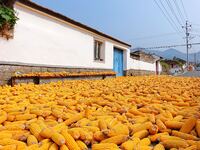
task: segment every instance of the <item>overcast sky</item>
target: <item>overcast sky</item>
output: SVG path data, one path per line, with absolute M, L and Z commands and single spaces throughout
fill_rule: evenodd
M 85 24 L 103 32 L 110 35 L 132 44 L 133 48 L 138 47 L 150 47 L 168 45 L 183 44 L 185 43 L 184 34 L 182 29 L 178 22 L 174 16 L 174 21 L 177 25 L 180 31 L 179 33 L 173 28 L 164 16 L 159 8 L 156 4 L 154 0 L 32 0 L 35 2 L 49 8 L 53 10 L 61 13 L 75 20 Z M 193 24 L 192 32 L 197 35 L 194 35 L 193 36 L 192 42 L 200 42 L 200 0 L 182 0 L 189 20 Z M 178 10 L 174 2 L 175 1 L 177 2 L 177 4 L 182 12 L 183 19 L 185 20 L 186 16 L 184 13 L 183 8 L 181 4 L 181 0 L 174 0 L 170 0 L 176 12 L 178 19 L 181 19 L 177 10 Z M 162 1 L 165 7 L 170 14 L 170 10 L 171 11 L 167 4 L 167 0 L 157 0 L 157 2 Z M 193 46 L 190 52 L 200 51 L 200 45 L 198 46 Z M 185 52 L 185 47 L 177 47 L 178 50 Z

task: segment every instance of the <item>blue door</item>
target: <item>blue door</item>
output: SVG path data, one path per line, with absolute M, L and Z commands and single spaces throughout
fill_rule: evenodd
M 117 74 L 117 76 L 123 76 L 123 51 L 119 49 L 115 48 L 114 49 L 114 55 L 113 60 L 114 58 L 113 63 L 113 69 Z

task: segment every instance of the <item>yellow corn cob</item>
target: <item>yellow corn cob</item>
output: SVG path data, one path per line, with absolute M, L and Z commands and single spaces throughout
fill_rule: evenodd
M 56 117 L 51 114 L 51 115 L 48 116 L 44 119 L 48 120 L 52 120 L 56 121 L 57 119 L 57 117 Z
M 161 144 L 157 144 L 154 148 L 154 150 L 165 150 L 164 146 Z
M 101 130 L 97 127 L 91 126 L 82 126 L 82 128 L 92 132 L 94 133 L 98 131 L 99 131 Z
M 187 120 L 185 122 L 182 126 L 180 130 L 180 132 L 187 133 L 188 133 L 195 127 L 197 119 L 192 117 L 193 118 L 190 118 Z
M 99 144 L 93 144 L 92 146 L 92 150 L 105 150 L 103 149 L 108 150 L 119 150 L 118 146 L 116 144 L 112 143 L 101 143 Z
M 91 141 L 93 137 L 93 136 L 92 132 L 90 132 L 83 130 L 81 130 L 79 131 L 80 135 L 80 139 L 83 140 Z
M 93 136 L 96 141 L 101 141 L 105 139 L 106 139 L 105 133 L 104 135 L 101 131 L 97 131 L 99 132 L 95 132 Z
M 111 137 L 111 136 L 120 135 L 120 134 L 125 135 L 129 135 L 129 131 L 128 126 L 124 125 L 120 123 L 118 123 L 118 124 L 111 128 L 110 133 L 109 131 L 107 135 Z
M 155 116 L 154 114 L 149 114 L 149 120 L 153 123 L 155 124 L 156 121 Z
M 59 148 L 57 144 L 55 143 L 54 143 L 50 146 L 49 150 L 58 150 Z
M 31 123 L 33 124 L 30 124 L 29 128 L 31 133 L 36 137 L 38 141 L 42 140 L 42 137 L 40 135 L 41 129 L 39 125 L 35 123 Z
M 9 145 L 15 145 L 16 143 L 17 147 L 27 147 L 25 146 L 27 145 L 23 142 L 11 139 L 5 138 L 6 139 L 1 139 L 0 141 L 0 145 L 4 146 Z M 17 149 L 18 149 L 19 148 L 17 148 Z
M 176 121 L 166 121 L 165 124 L 167 128 L 174 129 L 180 129 L 183 125 L 184 123 Z
M 145 138 L 143 139 L 138 143 L 141 145 L 146 145 L 147 146 L 151 144 L 151 142 L 149 138 Z
M 17 149 L 17 145 L 15 144 L 11 144 L 13 145 L 8 145 L 0 147 L 1 150 L 16 150 Z
M 126 150 L 132 150 L 136 147 L 139 142 L 141 140 L 137 139 L 140 140 L 138 142 L 134 142 L 137 140 L 133 141 L 135 140 L 129 140 L 123 143 L 122 142 L 121 149 Z
M 48 150 L 53 143 L 49 141 L 48 142 L 44 142 L 40 143 L 39 149 L 42 150 Z
M 187 141 L 179 140 L 175 140 L 172 139 L 168 140 L 164 140 L 162 143 L 162 144 L 166 149 L 175 148 L 187 148 L 189 145 L 185 142 Z
M 35 109 L 31 109 L 30 112 L 32 114 L 34 114 L 38 116 L 42 116 L 43 112 L 43 110 Z
M 52 141 L 53 141 L 58 145 L 60 146 L 65 144 L 65 137 L 64 139 L 63 135 L 59 134 L 58 132 L 54 132 L 51 137 Z
M 197 137 L 190 134 L 184 133 L 177 131 L 173 130 L 175 131 L 172 131 L 172 135 L 175 136 L 179 137 L 186 140 L 199 140 L 199 138 L 197 138 Z
M 147 117 L 138 117 L 134 119 L 133 119 L 135 123 L 141 123 L 142 124 L 148 121 L 149 118 Z
M 62 130 L 61 133 L 64 137 L 66 142 L 66 146 L 67 146 L 69 150 L 80 150 L 79 146 L 78 145 L 71 135 L 66 131 L 68 130 Z
M 39 150 L 39 145 L 37 144 L 33 144 L 29 146 L 28 145 L 27 150 Z
M 7 113 L 5 111 L 1 111 L 0 114 L 0 124 L 4 123 L 3 122 L 7 120 Z
M 90 123 L 90 120 L 86 118 L 82 118 L 84 119 L 79 120 L 76 124 L 77 127 L 81 127 L 86 126 Z
M 159 139 L 159 141 L 162 141 L 170 139 L 173 140 L 182 140 L 182 138 L 174 136 L 165 135 L 161 135 Z
M 160 131 L 163 130 L 167 129 L 165 125 L 160 119 L 156 119 L 156 123 L 158 127 L 158 128 Z
M 105 121 L 101 119 L 100 121 L 99 119 L 98 126 L 99 124 L 99 129 L 102 131 L 107 129 L 107 125 Z
M 40 135 L 41 136 L 44 138 L 51 138 L 54 132 L 55 131 L 49 128 L 45 128 L 41 130 Z
M 56 117 L 57 118 L 62 118 L 63 114 L 63 111 L 58 109 L 53 109 L 52 111 L 52 115 Z
M 33 119 L 37 117 L 35 114 L 22 114 L 20 115 L 16 115 L 15 120 L 19 121 L 22 120 L 29 120 Z
M 67 146 L 66 145 L 62 145 L 61 147 L 60 145 L 60 150 L 69 150 Z
M 5 131 L 1 131 L 0 134 L 0 140 L 2 139 L 9 138 L 7 139 L 12 138 L 12 133 L 7 132 Z
M 197 121 L 196 124 L 195 128 L 199 138 L 200 136 L 200 121 Z
M 7 121 L 14 121 L 15 119 L 15 115 L 7 114 Z
M 28 136 L 30 135 L 30 132 L 28 132 L 27 130 L 21 130 L 21 131 L 25 131 L 20 133 L 12 133 L 12 139 L 18 140 L 18 141 L 26 141 Z M 15 131 L 18 131 L 18 130 L 15 130 Z M 20 131 L 20 130 L 19 131 Z
M 134 138 L 138 138 L 142 139 L 148 136 L 149 132 L 146 130 L 143 130 L 139 131 L 133 134 L 132 139 Z
M 136 147 L 136 149 L 141 150 L 152 150 L 152 147 L 144 145 L 142 145 L 138 144 Z
M 180 121 L 184 118 L 183 117 L 182 115 L 178 115 L 172 119 L 174 120 L 172 121 Z
M 86 144 L 80 140 L 78 140 L 76 141 L 78 145 L 81 150 L 88 150 L 88 148 Z
M 150 134 L 152 135 L 157 134 L 158 130 L 158 126 L 156 125 L 152 125 L 149 129 L 149 134 Z
M 62 123 L 60 123 L 53 127 L 52 129 L 58 132 L 60 132 L 64 129 L 67 128 L 67 127 L 64 122 Z
M 126 135 L 116 135 L 118 136 L 114 136 L 101 141 L 101 143 L 113 143 L 118 145 L 124 142 L 128 139 L 128 136 Z
M 47 120 L 46 118 L 45 123 L 48 127 L 53 127 L 59 124 L 58 123 L 58 122 L 54 120 Z
M 28 146 L 35 144 L 38 144 L 38 142 L 37 138 L 33 135 L 29 135 L 27 139 L 27 142 Z
M 77 122 L 78 121 L 84 117 L 80 114 L 77 115 L 72 117 L 64 121 L 64 122 L 67 126 L 72 124 L 73 123 Z
M 42 120 L 38 120 L 36 123 L 39 125 L 41 130 L 45 128 L 47 128 L 47 127 L 44 121 Z
M 68 130 L 68 132 L 73 138 L 77 140 L 78 139 L 79 139 L 81 135 L 79 131 L 80 131 L 80 130 L 76 128 L 72 128 Z
M 185 148 L 185 150 L 197 150 L 197 145 L 192 145 L 192 146 Z
M 133 125 L 132 129 L 131 127 L 133 133 L 143 130 L 147 130 L 147 129 L 151 128 L 152 124 L 151 122 L 147 122 L 143 124 L 137 124 Z
M 21 130 L 25 129 L 25 124 L 9 124 L 4 126 L 6 130 Z
M 133 108 L 129 110 L 129 112 L 135 115 L 144 116 L 145 116 L 145 114 L 139 111 L 135 108 Z

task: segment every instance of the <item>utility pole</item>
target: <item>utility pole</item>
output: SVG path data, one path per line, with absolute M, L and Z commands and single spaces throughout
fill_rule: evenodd
M 188 21 L 186 21 L 186 25 L 182 27 L 185 28 L 186 39 L 186 43 L 187 57 L 187 69 L 189 65 L 189 54 L 188 56 L 190 46 L 191 46 L 189 43 L 189 37 L 190 35 L 189 30 L 192 26 L 188 24 Z

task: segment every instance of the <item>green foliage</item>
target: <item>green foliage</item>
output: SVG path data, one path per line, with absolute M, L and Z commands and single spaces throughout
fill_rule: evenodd
M 2 29 L 5 25 L 9 26 L 10 29 L 12 29 L 16 23 L 16 22 L 18 19 L 17 15 L 16 17 L 16 12 L 12 9 L 2 5 L 0 5 L 0 29 Z
M 164 69 L 169 70 L 170 68 L 169 64 L 166 63 L 165 60 L 161 60 L 160 62 L 163 68 L 166 68 Z

